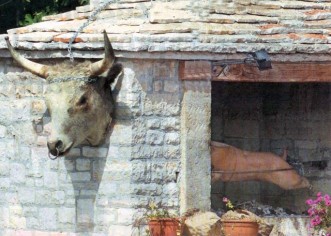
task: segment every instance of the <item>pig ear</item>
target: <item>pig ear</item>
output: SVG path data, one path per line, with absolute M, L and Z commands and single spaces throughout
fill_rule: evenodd
M 282 154 L 281 158 L 286 161 L 288 154 L 288 147 L 284 148 L 283 154 Z
M 110 84 L 114 82 L 117 77 L 123 72 L 123 69 L 122 64 L 118 63 L 115 63 L 110 69 L 107 74 L 106 79 L 104 86 L 105 88 L 109 88 Z

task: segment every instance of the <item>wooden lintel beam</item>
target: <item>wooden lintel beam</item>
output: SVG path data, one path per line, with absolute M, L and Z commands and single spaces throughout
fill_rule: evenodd
M 181 61 L 179 66 L 180 80 L 206 80 L 236 82 L 331 82 L 331 63 L 320 63 L 316 62 L 308 63 L 272 63 L 272 69 L 264 71 L 260 71 L 255 67 L 251 65 L 230 65 L 216 78 L 217 71 L 212 73 L 212 63 L 208 61 Z M 218 73 L 222 70 L 222 66 L 217 66 Z
M 319 63 L 272 63 L 272 69 L 264 71 L 260 71 L 255 67 L 248 65 L 231 65 L 227 68 L 217 77 L 212 77 L 213 81 L 253 82 L 331 82 L 331 63 L 317 64 Z M 218 68 L 219 71 L 222 68 Z

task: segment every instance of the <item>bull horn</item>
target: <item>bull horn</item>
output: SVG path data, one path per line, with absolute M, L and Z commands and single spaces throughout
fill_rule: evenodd
M 115 57 L 113 49 L 109 39 L 105 30 L 103 32 L 104 36 L 105 54 L 103 59 L 92 64 L 91 63 L 90 70 L 91 76 L 96 76 L 101 74 L 108 70 L 113 64 L 115 60 Z
M 29 71 L 34 74 L 43 78 L 47 78 L 48 76 L 48 74 L 49 66 L 48 66 L 31 61 L 25 58 L 16 51 L 12 46 L 9 40 L 9 38 L 7 35 L 5 38 L 8 49 L 11 55 L 16 62 L 25 69 Z

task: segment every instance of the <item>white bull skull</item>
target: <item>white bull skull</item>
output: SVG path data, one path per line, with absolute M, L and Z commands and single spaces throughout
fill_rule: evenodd
M 114 102 L 112 97 L 110 85 L 122 71 L 122 66 L 118 63 L 114 63 L 116 59 L 109 38 L 104 30 L 105 55 L 103 59 L 93 63 L 87 62 L 72 64 L 64 63 L 54 66 L 43 65 L 29 60 L 20 55 L 12 46 L 9 41 L 8 37 L 6 38 L 7 46 L 12 56 L 21 66 L 34 74 L 46 79 L 48 83 L 45 95 L 46 99 L 46 104 L 51 116 L 52 122 L 52 130 L 47 142 L 49 152 L 56 157 L 64 155 L 70 151 L 70 149 L 80 144 L 86 140 L 92 145 L 97 145 L 101 143 L 104 138 L 107 128 L 112 118 L 112 114 L 114 107 Z

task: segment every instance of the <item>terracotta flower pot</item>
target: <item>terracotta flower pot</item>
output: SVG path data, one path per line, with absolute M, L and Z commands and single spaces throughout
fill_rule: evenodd
M 150 219 L 148 223 L 149 229 L 151 236 L 180 236 L 181 234 L 181 224 L 179 219 L 175 218 L 163 218 L 159 219 Z
M 258 222 L 247 219 L 241 219 L 239 220 L 222 220 L 222 230 L 224 234 L 224 236 L 257 236 L 258 234 L 258 227 L 259 229 Z

